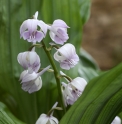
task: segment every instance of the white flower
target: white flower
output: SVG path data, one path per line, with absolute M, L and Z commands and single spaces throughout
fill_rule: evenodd
M 72 68 L 78 63 L 79 59 L 78 55 L 76 53 L 75 48 L 72 44 L 68 43 L 66 44 L 57 50 L 57 51 L 54 55 L 54 59 L 60 63 L 60 67 L 63 69 L 70 70 L 68 69 Z
M 74 79 L 70 82 L 68 80 L 68 84 L 67 84 L 63 82 L 62 83 L 63 88 L 62 89 L 63 96 L 64 100 L 65 106 L 74 104 L 74 103 L 80 96 L 84 90 L 87 84 L 87 82 L 85 81 L 86 80 L 80 77 L 78 77 Z
M 58 122 L 57 118 L 56 118 L 51 115 L 53 115 L 53 111 L 50 115 L 45 114 L 41 114 L 37 121 L 36 120 L 36 124 L 58 124 Z M 56 102 L 52 108 L 52 109 L 56 107 L 58 103 Z
M 31 93 L 32 93 L 39 90 L 42 86 L 42 81 L 40 76 L 51 67 L 49 66 L 48 66 L 40 72 L 38 73 L 34 72 L 30 74 L 29 72 L 28 74 L 28 70 L 23 71 L 20 76 L 21 84 L 22 84 L 22 88 L 23 90 L 28 92 Z
M 18 54 L 17 59 L 20 65 L 26 70 L 28 69 L 28 73 L 32 73 L 33 71 L 36 72 L 39 70 L 40 66 L 40 59 L 37 53 L 33 51 L 26 51 L 28 52 L 23 52 Z
M 23 22 L 20 28 L 20 37 L 23 37 L 23 39 L 28 41 L 29 42 L 37 43 L 36 42 L 36 41 L 39 42 L 44 38 L 47 32 L 47 26 L 43 21 L 39 20 L 37 20 L 38 14 L 38 12 L 36 12 L 34 16 L 33 15 L 34 19 L 28 19 Z M 39 26 L 40 30 L 37 29 Z
M 121 124 L 121 120 L 117 115 L 112 122 L 111 124 Z
M 67 32 L 67 28 L 69 28 L 65 22 L 62 20 L 58 19 L 56 20 L 55 20 L 51 26 L 48 26 L 49 31 L 50 29 L 50 33 L 49 33 L 51 38 L 55 43 L 63 45 L 65 41 L 66 42 L 69 38 Z

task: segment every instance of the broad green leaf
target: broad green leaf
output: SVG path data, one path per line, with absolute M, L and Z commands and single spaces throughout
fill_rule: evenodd
M 121 100 L 122 92 L 122 64 L 121 64 L 116 67 L 107 72 L 106 72 L 95 78 L 90 81 L 87 86 L 85 90 L 81 96 L 69 110 L 59 123 L 61 124 L 82 124 L 80 123 L 87 124 L 110 124 L 116 115 L 120 113 L 122 109 L 122 98 Z
M 24 124 L 26 123 L 22 122 L 15 117 L 8 109 L 1 101 L 0 103 L 0 124 Z
M 100 70 L 98 65 L 91 55 L 88 53 L 82 48 L 80 50 L 79 58 L 80 56 L 81 63 L 83 66 L 93 68 L 95 70 Z

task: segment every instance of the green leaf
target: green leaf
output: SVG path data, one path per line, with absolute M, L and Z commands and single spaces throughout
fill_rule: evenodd
M 83 24 L 87 22 L 90 16 L 90 8 L 91 4 L 90 0 L 78 0 L 78 1 L 80 8 L 80 15 L 82 19 L 82 22 Z
M 0 124 L 24 124 L 26 123 L 22 122 L 15 117 L 8 109 L 1 101 L 0 103 Z
M 80 56 L 81 63 L 83 66 L 92 68 L 92 69 L 96 70 L 100 70 L 98 64 L 97 63 L 90 54 L 86 52 L 82 47 L 80 50 L 79 58 Z
M 104 73 L 97 77 L 91 80 L 88 84 L 85 90 L 81 96 L 69 110 L 65 115 L 60 122 L 60 124 L 75 124 L 73 123 L 80 124 L 82 123 L 87 124 L 107 124 L 111 123 L 115 116 L 121 112 L 122 108 L 122 98 L 121 100 L 122 92 L 122 64 L 121 64 L 109 71 Z

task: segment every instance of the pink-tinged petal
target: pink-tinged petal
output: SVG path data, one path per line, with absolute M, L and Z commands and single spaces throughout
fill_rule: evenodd
M 54 21 L 53 24 L 54 27 L 60 27 L 65 28 L 69 28 L 69 26 L 67 26 L 67 24 L 62 20 L 58 19 Z
M 55 34 L 51 31 L 50 30 L 49 34 L 52 40 L 54 41 Z
M 44 37 L 45 37 L 43 33 L 40 31 L 36 31 L 35 38 L 37 42 L 41 42 Z

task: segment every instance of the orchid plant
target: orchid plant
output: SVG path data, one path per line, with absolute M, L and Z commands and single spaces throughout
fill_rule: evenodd
M 0 21 L 0 83 L 0 124 L 72 124 L 121 124 L 122 116 L 122 63 L 111 69 L 106 71 L 100 69 L 98 65 L 89 53 L 82 48 L 81 43 L 86 41 L 82 39 L 84 24 L 88 21 L 90 14 L 91 0 L 41 0 L 31 1 L 25 0 L 21 1 L 13 0 L 1 0 L 0 9 L 1 18 Z M 39 17 L 37 11 L 34 15 L 35 10 L 39 10 Z M 91 35 L 87 30 L 87 36 Z M 92 47 L 89 43 L 88 47 Z M 104 63 L 104 55 L 102 57 Z M 20 27 L 20 34 L 18 31 Z M 105 44 L 100 43 L 101 45 Z
M 29 51 L 19 53 L 17 57 L 18 63 L 22 66 L 24 70 L 21 74 L 20 76 L 20 80 L 22 85 L 22 89 L 28 93 L 32 93 L 37 91 L 41 89 L 42 85 L 42 81 L 41 77 L 43 73 L 46 73 L 46 71 L 52 71 L 54 74 L 57 85 L 60 100 L 59 102 L 61 106 L 56 108 L 57 102 L 55 104 L 51 110 L 53 109 L 53 110 L 50 114 L 44 115 L 46 114 L 42 114 L 37 121 L 36 124 L 58 124 L 58 120 L 54 117 L 52 116 L 53 114 L 54 109 L 61 110 L 63 110 L 64 114 L 66 113 L 66 107 L 69 105 L 73 105 L 76 100 L 80 97 L 85 88 L 87 84 L 86 80 L 80 77 L 75 77 L 77 78 L 73 79 L 62 72 L 59 73 L 55 64 L 53 58 L 58 62 L 59 62 L 61 68 L 65 70 L 69 70 L 74 67 L 78 63 L 79 59 L 78 55 L 76 53 L 75 47 L 74 45 L 70 43 L 66 43 L 69 38 L 68 34 L 67 33 L 67 28 L 69 28 L 65 22 L 63 20 L 59 19 L 55 20 L 52 25 L 48 24 L 47 24 L 41 20 L 38 20 L 38 10 L 33 17 L 33 19 L 28 19 L 24 21 L 20 27 L 20 37 L 27 41 L 32 43 L 32 45 L 29 49 Z M 36 47 L 41 47 L 45 52 L 51 64 L 44 68 L 40 68 L 41 66 L 40 58 L 38 54 L 36 52 Z M 48 48 L 45 44 L 44 40 L 43 40 L 46 36 L 46 35 L 49 29 L 49 33 L 50 37 L 54 43 L 49 43 L 50 47 Z M 55 52 L 53 57 L 52 57 L 50 53 L 50 52 L 53 48 L 57 51 Z M 64 82 L 60 83 L 60 78 L 65 78 L 68 83 L 64 83 Z M 38 44 L 36 43 L 39 42 Z
M 60 100 L 54 104 L 54 105 L 50 111 L 46 114 L 41 114 L 40 116 L 35 123 L 36 124 L 58 124 L 59 120 L 55 117 L 53 115 L 54 110 L 62 110 L 64 114 L 66 113 L 69 108 L 69 106 L 72 106 L 79 98 L 82 94 L 87 84 L 87 82 L 84 78 L 78 77 L 77 77 L 73 79 L 61 71 L 58 70 L 54 61 L 55 60 L 60 64 L 60 68 L 68 71 L 69 70 L 77 65 L 79 61 L 79 57 L 76 52 L 75 46 L 74 45 L 70 43 L 66 43 L 69 38 L 67 31 L 68 28 L 70 28 L 63 20 L 59 19 L 55 20 L 52 24 L 47 24 L 41 20 L 38 19 L 38 10 L 33 16 L 33 17 L 34 18 L 25 20 L 20 27 L 20 37 L 27 41 L 32 43 L 28 51 L 23 52 L 19 53 L 17 57 L 18 63 L 22 66 L 24 70 L 20 75 L 20 80 L 22 85 L 22 89 L 26 92 L 31 93 L 39 91 L 41 89 L 43 82 L 41 78 L 42 74 L 47 72 L 54 73 L 55 80 L 57 84 L 58 94 Z M 36 52 L 36 51 L 37 46 L 38 47 L 44 50 L 49 60 L 50 64 L 45 67 L 41 68 L 41 61 L 39 56 Z M 54 41 L 49 43 L 49 47 L 47 47 L 44 41 L 44 39 L 46 36 L 49 29 L 49 35 L 51 39 L 52 41 Z M 114 120 L 113 120 L 111 124 L 121 124 L 121 120 L 117 115 Z M 53 48 L 54 48 L 56 52 L 55 52 L 53 57 L 50 52 L 51 52 Z M 61 78 L 65 78 L 66 82 L 61 82 Z M 56 107 L 58 103 L 59 102 L 61 106 L 62 107 Z

